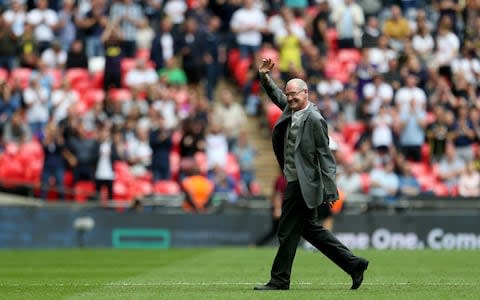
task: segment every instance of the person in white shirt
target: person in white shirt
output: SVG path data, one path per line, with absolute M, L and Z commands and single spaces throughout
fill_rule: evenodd
M 417 86 L 418 79 L 416 74 L 410 73 L 407 77 L 406 86 L 401 87 L 397 92 L 395 96 L 395 102 L 399 113 L 410 110 L 410 103 L 413 99 L 416 104 L 418 109 L 425 110 L 426 108 L 426 102 L 427 100 L 425 92 Z
M 208 134 L 206 136 L 206 146 L 207 164 L 208 170 L 212 170 L 217 165 L 225 169 L 227 160 L 228 148 L 227 138 L 222 131 L 222 126 L 218 122 L 210 125 L 210 129 Z
M 79 100 L 79 96 L 77 92 L 71 89 L 69 81 L 65 77 L 61 83 L 60 87 L 52 92 L 51 99 L 53 110 L 52 116 L 57 124 L 61 121 L 67 117 L 67 112 L 70 106 L 76 104 Z
M 143 91 L 147 90 L 148 88 L 156 83 L 158 79 L 158 76 L 154 69 L 150 67 L 148 67 L 144 58 L 138 58 L 136 62 L 136 67 L 127 72 L 125 82 L 128 87 L 137 89 Z
M 450 65 L 451 61 L 457 56 L 460 46 L 460 41 L 458 37 L 452 31 L 452 27 L 451 20 L 448 16 L 444 16 L 440 21 L 436 41 L 436 51 L 434 55 L 435 62 L 437 66 L 441 66 Z
M 49 47 L 55 36 L 54 30 L 57 25 L 59 20 L 57 12 L 53 10 L 48 8 L 48 0 L 37 0 L 37 7 L 29 12 L 27 16 L 27 22 L 34 26 L 34 36 L 39 45 L 39 54 Z
M 363 88 L 363 95 L 367 104 L 367 109 L 369 114 L 373 116 L 377 114 L 382 104 L 391 105 L 393 98 L 393 89 L 391 85 L 383 81 L 383 75 L 377 72 L 373 77 L 373 82 L 366 84 Z
M 24 28 L 27 17 L 25 6 L 23 0 L 13 0 L 10 2 L 11 7 L 4 12 L 3 15 L 4 21 L 11 27 L 12 31 L 17 37 L 21 37 L 24 32 Z
M 148 127 L 144 127 L 139 125 L 136 130 L 136 137 L 129 142 L 127 146 L 128 148 L 128 159 L 131 167 L 129 168 L 134 176 L 140 176 L 144 175 L 147 171 L 151 163 L 152 155 L 152 150 L 149 143 L 149 134 Z
M 40 85 L 38 77 L 34 76 L 31 80 L 29 87 L 26 88 L 23 93 L 23 98 L 25 103 L 27 107 L 26 111 L 26 115 L 27 121 L 30 127 L 33 134 L 39 134 L 43 129 L 47 123 L 49 118 L 48 106 L 49 96 L 48 90 Z
M 101 199 L 101 190 L 103 187 L 107 187 L 107 199 L 112 201 L 113 197 L 113 184 L 115 177 L 114 166 L 114 162 L 119 159 L 116 149 L 112 142 L 111 137 L 110 126 L 104 125 L 99 131 L 98 146 L 98 158 L 95 171 L 95 181 L 96 191 L 98 199 Z
M 235 34 L 241 57 L 244 58 L 253 57 L 260 47 L 262 42 L 262 32 L 266 30 L 267 23 L 265 14 L 255 4 L 255 0 L 244 0 L 244 4 L 243 7 L 235 11 L 230 22 L 230 28 Z
M 67 58 L 67 54 L 65 50 L 63 50 L 59 42 L 58 41 L 54 41 L 51 43 L 51 47 L 46 49 L 41 55 L 41 59 L 42 61 L 48 68 L 63 69 L 65 65 Z

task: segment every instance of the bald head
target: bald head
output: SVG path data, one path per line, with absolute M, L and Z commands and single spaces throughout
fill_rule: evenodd
M 291 110 L 296 111 L 300 110 L 306 107 L 308 103 L 308 87 L 305 81 L 299 78 L 293 78 L 287 82 L 285 89 L 285 93 L 287 97 L 287 102 Z

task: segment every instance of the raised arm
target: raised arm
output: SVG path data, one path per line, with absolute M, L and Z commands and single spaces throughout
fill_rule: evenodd
M 272 102 L 276 105 L 283 111 L 287 104 L 287 97 L 283 92 L 275 83 L 269 74 L 275 65 L 270 58 L 262 59 L 262 63 L 260 65 L 258 69 L 260 78 L 261 85 L 268 95 Z

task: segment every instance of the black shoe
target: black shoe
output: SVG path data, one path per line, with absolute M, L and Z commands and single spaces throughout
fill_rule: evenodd
M 364 277 L 364 273 L 367 269 L 369 262 L 369 261 L 365 259 L 361 259 L 361 261 L 358 265 L 355 271 L 351 274 L 352 280 L 352 284 L 351 289 L 354 290 L 359 288 L 363 281 Z
M 287 286 L 276 286 L 269 283 L 268 283 L 264 285 L 255 286 L 254 289 L 254 290 L 261 291 L 280 290 L 289 290 L 289 287 Z

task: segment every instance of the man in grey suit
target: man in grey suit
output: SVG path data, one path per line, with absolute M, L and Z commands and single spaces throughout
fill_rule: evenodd
M 301 236 L 309 242 L 352 277 L 352 284 L 351 289 L 357 289 L 363 281 L 363 275 L 368 265 L 368 260 L 356 256 L 329 231 L 324 228 L 317 220 L 317 207 L 324 203 L 331 205 L 338 199 L 338 193 L 335 181 L 336 169 L 336 162 L 329 148 L 328 128 L 325 120 L 315 105 L 308 100 L 308 86 L 302 79 L 295 78 L 288 81 L 284 92 L 276 85 L 269 74 L 275 64 L 268 58 L 263 60 L 259 67 L 259 73 L 262 86 L 270 98 L 283 112 L 272 131 L 272 139 L 273 149 L 278 162 L 288 182 L 285 192 L 278 232 L 279 246 L 271 271 L 271 279 L 266 285 L 255 286 L 254 290 L 286 290 L 290 288 L 290 280 L 291 270 L 297 247 Z

